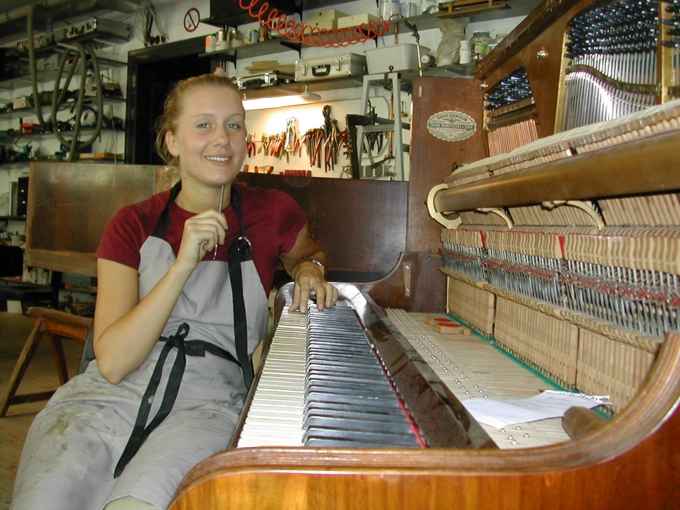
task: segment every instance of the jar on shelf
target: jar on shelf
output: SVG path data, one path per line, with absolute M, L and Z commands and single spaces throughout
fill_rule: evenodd
M 380 0 L 379 6 L 379 10 L 380 16 L 383 20 L 389 20 L 395 18 L 401 17 L 401 5 L 399 0 Z
M 489 53 L 490 49 L 490 45 L 492 40 L 489 32 L 474 32 L 470 42 L 473 60 L 476 62 L 480 60 Z
M 420 13 L 420 4 L 419 0 L 402 0 L 400 4 L 400 8 L 401 16 L 408 18 L 418 16 Z
M 464 39 L 460 41 L 459 54 L 459 64 L 470 64 L 472 60 L 471 44 L 469 40 Z

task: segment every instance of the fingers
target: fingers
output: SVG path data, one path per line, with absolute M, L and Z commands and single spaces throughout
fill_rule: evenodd
M 326 290 L 323 282 L 319 281 L 314 287 L 316 295 L 316 302 L 318 310 L 323 310 L 326 305 Z
M 326 282 L 326 293 L 325 307 L 331 307 L 335 305 L 337 301 L 338 293 L 336 288 L 330 283 Z
M 296 283 L 295 282 L 293 293 L 293 301 L 291 305 L 291 310 L 295 310 L 299 309 L 300 301 L 301 288 L 299 287 L 301 286 Z
M 226 233 L 228 229 L 228 225 L 224 215 L 215 211 L 206 211 L 189 219 L 185 224 L 186 231 L 198 234 L 203 234 L 207 231 L 213 232 L 213 239 L 212 248 L 219 244 L 223 244 L 226 239 Z M 202 236 L 200 240 L 205 240 Z
M 310 293 L 310 286 L 305 282 L 299 282 L 301 283 L 296 283 L 295 287 L 299 290 L 299 307 L 298 309 L 302 312 L 306 312 L 308 308 L 308 304 Z
M 205 223 L 217 222 L 217 223 L 224 231 L 228 230 L 228 224 L 224 214 L 215 210 L 208 210 L 193 217 L 188 220 L 188 222 Z
M 309 279 L 303 278 L 299 281 L 295 282 L 293 293 L 293 301 L 291 305 L 291 310 L 298 310 L 306 313 L 310 294 L 313 291 L 315 295 L 317 308 L 320 310 L 334 306 L 337 302 L 338 294 L 337 289 L 331 284 L 322 280 L 317 280 L 310 284 Z

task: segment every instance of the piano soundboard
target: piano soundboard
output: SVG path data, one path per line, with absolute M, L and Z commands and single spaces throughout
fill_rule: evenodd
M 424 324 L 427 314 L 413 314 L 388 308 L 386 314 L 353 286 L 344 286 L 342 294 L 351 296 L 329 310 L 319 311 L 313 304 L 306 314 L 290 311 L 288 304 L 283 307 L 259 377 L 255 382 L 235 445 L 239 447 L 282 446 L 353 447 L 357 448 L 398 447 L 416 448 L 429 446 L 518 448 L 538 446 L 568 440 L 559 418 L 498 429 L 477 423 L 458 401 L 475 397 L 498 399 L 528 397 L 552 386 L 475 334 L 455 338 L 436 332 Z M 403 375 L 414 367 L 424 374 L 424 378 L 404 379 Z M 451 406 L 450 413 L 442 415 L 441 407 Z M 429 388 L 423 391 L 422 380 L 427 380 Z M 402 353 L 393 349 L 395 344 L 403 348 Z M 375 333 L 377 321 L 381 327 Z

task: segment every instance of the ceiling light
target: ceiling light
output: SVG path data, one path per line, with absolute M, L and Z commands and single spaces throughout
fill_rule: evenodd
M 302 94 L 272 97 L 266 97 L 254 99 L 244 99 L 243 102 L 244 109 L 247 111 L 300 105 L 322 100 L 320 95 L 309 91 L 308 85 L 305 85 L 304 90 Z

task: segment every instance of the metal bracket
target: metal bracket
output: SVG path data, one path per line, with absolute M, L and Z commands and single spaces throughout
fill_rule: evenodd
M 599 230 L 603 230 L 605 226 L 604 220 L 592 201 L 568 200 L 555 200 L 551 201 L 545 201 L 540 205 L 549 210 L 553 209 L 553 208 L 565 205 L 577 208 L 586 213 L 591 219 L 595 227 Z
M 479 208 L 475 211 L 482 213 L 487 213 L 494 214 L 500 217 L 505 222 L 508 229 L 512 229 L 514 225 L 513 221 L 509 215 L 504 209 L 494 208 Z
M 448 184 L 440 184 L 433 187 L 428 194 L 426 203 L 430 217 L 446 228 L 451 229 L 457 229 L 462 222 L 462 219 L 458 216 L 454 218 L 447 218 L 437 211 L 434 204 L 435 197 L 437 193 L 448 188 Z

